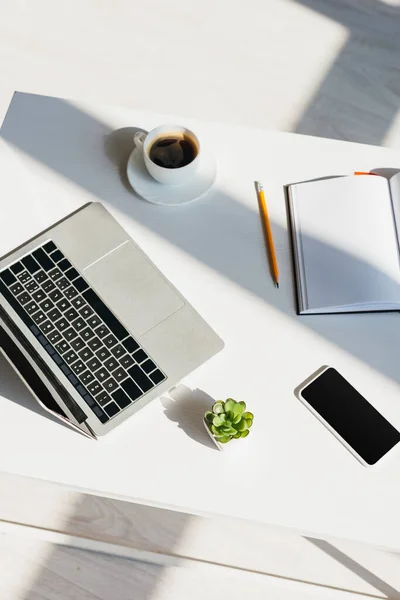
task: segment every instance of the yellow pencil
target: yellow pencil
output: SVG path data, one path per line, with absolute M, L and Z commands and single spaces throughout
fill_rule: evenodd
M 269 253 L 270 263 L 271 268 L 274 281 L 277 288 L 279 288 L 279 272 L 277 260 L 275 250 L 271 226 L 270 222 L 266 203 L 262 184 L 259 182 L 255 182 L 258 198 L 260 211 L 264 228 Z

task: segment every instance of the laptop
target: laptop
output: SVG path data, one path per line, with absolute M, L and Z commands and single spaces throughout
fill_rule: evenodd
M 152 400 L 168 390 L 184 377 L 223 348 L 222 340 L 157 268 L 101 203 L 90 203 L 0 259 L 0 344 L 2 352 L 42 406 L 54 415 L 93 438 L 106 434 Z

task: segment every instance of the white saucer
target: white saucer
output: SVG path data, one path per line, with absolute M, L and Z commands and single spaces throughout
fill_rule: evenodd
M 201 155 L 199 166 L 195 175 L 190 182 L 177 185 L 168 185 L 159 183 L 151 177 L 146 168 L 143 157 L 142 150 L 135 148 L 130 155 L 127 165 L 127 176 L 130 184 L 136 193 L 149 202 L 160 205 L 180 205 L 192 202 L 197 200 L 210 190 L 215 181 L 217 172 L 215 159 L 211 154 L 207 152 Z

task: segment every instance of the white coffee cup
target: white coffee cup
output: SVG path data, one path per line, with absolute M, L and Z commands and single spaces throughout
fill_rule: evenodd
M 195 174 L 199 164 L 200 158 L 200 144 L 196 135 L 190 130 L 182 126 L 171 124 L 164 124 L 154 129 L 147 133 L 143 132 L 136 132 L 134 136 L 134 142 L 137 148 L 143 152 L 144 161 L 147 169 L 151 176 L 159 182 L 165 184 L 170 184 L 175 185 L 185 183 L 191 180 Z M 188 164 L 181 167 L 173 168 L 168 168 L 160 166 L 150 159 L 149 152 L 154 141 L 165 136 L 174 135 L 174 133 L 181 135 L 183 134 L 189 137 L 197 147 L 197 153 L 194 159 Z

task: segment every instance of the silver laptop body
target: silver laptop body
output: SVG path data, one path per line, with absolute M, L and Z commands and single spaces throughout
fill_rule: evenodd
M 34 373 L 60 408 L 59 416 L 92 437 L 104 435 L 153 399 L 172 387 L 182 378 L 223 348 L 223 342 L 187 301 L 164 276 L 100 203 L 92 203 L 80 209 L 0 260 L 0 321 L 5 341 L 1 350 L 32 391 L 27 372 Z M 17 355 L 31 366 L 25 370 L 18 364 Z M 41 401 L 39 392 L 33 394 Z

